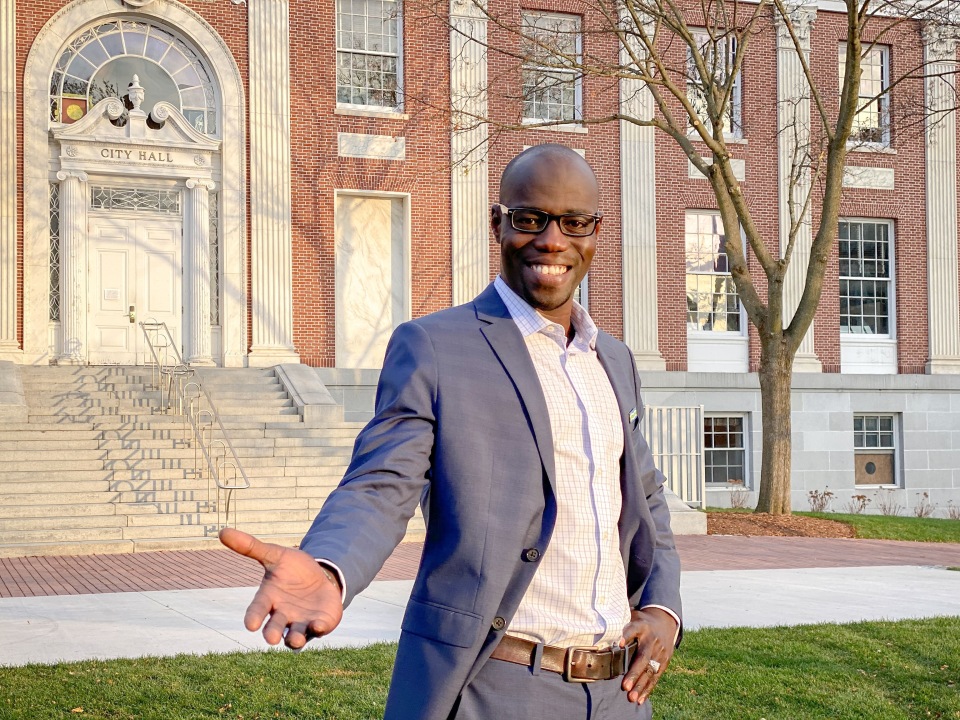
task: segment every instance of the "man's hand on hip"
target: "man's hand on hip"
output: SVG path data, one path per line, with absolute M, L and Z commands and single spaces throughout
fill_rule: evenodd
M 677 630 L 677 622 L 670 614 L 658 608 L 651 608 L 631 611 L 631 620 L 625 627 L 620 645 L 625 646 L 635 639 L 637 643 L 637 650 L 622 683 L 622 687 L 627 693 L 628 701 L 641 704 L 645 701 L 666 669 L 674 652 L 674 642 Z
M 303 551 L 262 542 L 251 535 L 228 527 L 220 532 L 220 540 L 228 549 L 260 562 L 265 571 L 263 580 L 245 614 L 244 621 L 246 628 L 252 632 L 263 626 L 262 635 L 271 646 L 282 642 L 291 649 L 300 649 L 311 639 L 328 634 L 340 623 L 343 610 L 340 588 L 312 557 Z

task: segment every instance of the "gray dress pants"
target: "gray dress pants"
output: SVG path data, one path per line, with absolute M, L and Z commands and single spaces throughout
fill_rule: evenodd
M 651 700 L 639 706 L 626 701 L 626 693 L 620 688 L 621 678 L 584 684 L 565 682 L 558 673 L 544 671 L 534 674 L 530 667 L 493 659 L 485 664 L 476 677 L 463 691 L 457 708 L 451 717 L 457 720 L 650 720 L 652 713 Z

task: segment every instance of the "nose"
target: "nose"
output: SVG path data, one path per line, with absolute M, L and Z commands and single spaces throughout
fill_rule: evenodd
M 564 250 L 569 246 L 570 238 L 561 232 L 558 218 L 551 218 L 544 229 L 538 234 L 534 242 L 536 247 L 544 252 L 560 252 Z

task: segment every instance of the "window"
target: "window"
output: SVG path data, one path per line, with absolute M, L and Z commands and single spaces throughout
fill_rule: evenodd
M 138 20 L 115 19 L 86 29 L 73 39 L 61 55 L 52 74 L 50 96 L 51 120 L 69 125 L 80 119 L 98 102 L 108 97 L 123 98 L 134 74 L 138 75 L 141 85 L 145 88 L 150 107 L 158 101 L 170 102 L 179 109 L 197 131 L 212 135 L 217 133 L 216 92 L 211 75 L 196 50 L 170 31 L 156 25 Z
M 589 312 L 589 274 L 586 274 L 583 279 L 574 292 L 573 299 L 580 304 L 583 308 Z
M 706 31 L 694 32 L 694 37 L 707 68 L 711 71 L 711 77 L 703 78 L 698 70 L 694 61 L 692 50 L 688 49 L 687 94 L 688 100 L 695 109 L 700 122 L 708 129 L 713 126 L 707 109 L 706 95 L 712 83 L 720 92 L 735 64 L 737 45 L 735 36 L 718 36 L 712 40 Z M 741 108 L 741 73 L 738 72 L 734 78 L 731 94 L 723 115 L 723 132 L 725 136 L 737 138 L 742 137 Z
M 855 480 L 855 485 L 895 485 L 895 458 L 896 450 L 895 415 L 886 415 L 862 414 L 854 416 Z
M 525 121 L 577 122 L 582 119 L 581 77 L 576 68 L 581 52 L 581 21 L 579 16 L 542 13 L 524 13 L 522 17 L 523 29 L 523 45 L 522 52 L 524 59 L 522 74 L 524 107 L 523 116 Z
M 840 300 L 840 333 L 852 333 L 890 336 L 892 269 L 890 253 L 890 223 L 883 221 L 862 221 L 844 220 L 839 223 L 839 278 Z
M 889 144 L 890 138 L 889 87 L 889 48 L 885 46 L 873 46 L 864 52 L 861 62 L 861 73 L 857 113 L 852 126 L 849 143 L 868 143 Z M 839 46 L 839 76 L 842 87 L 847 48 L 845 43 Z
M 337 0 L 337 102 L 341 104 L 394 110 L 400 107 L 400 48 L 401 14 L 398 0 Z
M 713 416 L 704 418 L 704 454 L 705 478 L 707 483 L 746 485 L 744 417 L 740 416 Z
M 716 212 L 688 212 L 686 216 L 685 245 L 686 258 L 687 318 L 688 329 L 699 331 L 730 332 L 741 332 L 740 304 L 729 269 L 727 256 L 725 252 L 725 237 L 720 215 Z

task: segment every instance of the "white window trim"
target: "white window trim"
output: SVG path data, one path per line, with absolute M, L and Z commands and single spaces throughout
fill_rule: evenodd
M 750 457 L 751 451 L 751 413 L 740 411 L 725 412 L 721 411 L 710 411 L 703 414 L 704 423 L 708 418 L 741 418 L 743 422 L 743 467 L 744 481 L 743 485 L 738 485 L 727 482 L 722 483 L 706 481 L 706 454 L 708 450 L 705 443 L 706 434 L 704 431 L 704 445 L 703 449 L 704 457 L 704 483 L 707 491 L 716 491 L 729 493 L 739 489 L 749 492 L 754 490 L 752 481 Z
M 376 117 L 396 117 L 400 119 L 409 119 L 404 113 L 403 89 L 404 85 L 404 13 L 403 0 L 396 0 L 397 14 L 397 83 L 396 93 L 397 104 L 393 106 L 379 105 L 370 105 L 336 102 L 335 113 Z M 349 49 L 341 49 L 339 45 L 339 13 L 335 2 L 334 6 L 335 20 L 335 58 L 341 52 L 354 52 Z M 339 88 L 336 82 L 336 59 L 334 72 L 335 80 L 335 97 Z M 371 52 L 367 54 L 394 57 L 389 53 L 375 53 Z
M 731 129 L 723 133 L 724 141 L 745 142 L 743 130 L 742 103 L 742 91 L 743 75 L 742 70 L 736 74 L 729 104 L 730 110 Z M 691 28 L 691 32 L 701 46 L 710 40 L 706 28 Z M 688 124 L 687 135 L 690 139 L 699 140 L 701 135 L 693 126 Z M 737 37 L 729 36 L 725 40 L 733 44 L 734 58 L 738 52 L 737 43 Z M 688 99 L 693 81 L 688 77 L 686 81 Z M 690 59 L 690 50 L 688 46 L 687 51 L 687 63 Z
M 853 417 L 864 416 L 891 417 L 893 421 L 892 428 L 894 447 L 892 448 L 894 465 L 893 472 L 893 483 L 856 484 L 854 470 L 854 478 L 853 491 L 856 492 L 862 489 L 899 489 L 904 487 L 903 478 L 903 459 L 902 450 L 903 446 L 902 423 L 902 414 L 897 412 L 863 411 L 853 411 Z M 860 452 L 867 452 L 879 450 L 887 450 L 891 448 L 857 448 L 854 442 L 854 455 Z
M 854 222 L 884 224 L 888 226 L 888 252 L 890 272 L 888 280 L 889 285 L 888 300 L 888 333 L 871 334 L 840 332 L 841 345 L 847 342 L 853 343 L 860 342 L 886 340 L 896 343 L 897 339 L 896 284 L 895 229 L 894 221 L 888 219 L 880 218 L 856 217 L 839 217 L 838 222 L 838 227 L 840 222 Z M 852 278 L 852 276 L 842 276 L 838 275 L 838 279 L 870 279 L 868 278 Z M 839 255 L 839 237 L 838 239 L 838 257 Z
M 574 77 L 574 120 L 569 122 L 550 124 L 550 121 L 540 118 L 524 116 L 520 119 L 522 124 L 539 127 L 539 129 L 569 132 L 588 132 L 582 124 L 584 115 L 583 108 L 583 76 L 575 70 L 568 71 L 524 63 L 520 69 L 547 73 L 554 72 L 571 73 Z M 579 24 L 579 30 L 576 37 L 576 53 L 578 61 L 582 61 L 583 51 L 583 21 L 582 16 L 572 13 L 551 12 L 532 10 L 523 10 L 520 17 L 530 16 L 566 18 L 576 18 Z
M 877 44 L 867 49 L 867 52 L 876 51 L 880 52 L 884 78 L 884 94 L 886 98 L 883 115 L 881 121 L 882 141 L 862 141 L 848 138 L 847 143 L 848 150 L 861 151 L 887 152 L 891 151 L 891 131 L 892 119 L 890 109 L 890 45 Z M 838 48 L 838 78 L 843 81 L 839 74 L 843 67 L 840 63 L 840 52 L 846 50 L 845 42 L 840 42 Z M 860 95 L 858 87 L 858 108 L 860 103 L 859 99 Z
M 722 339 L 727 342 L 737 342 L 747 337 L 748 332 L 747 325 L 749 320 L 742 302 L 738 298 L 738 302 L 740 322 L 740 330 L 735 332 L 729 331 L 701 330 L 699 326 L 691 327 L 690 323 L 686 322 L 688 339 L 694 337 Z M 686 243 L 686 217 L 691 214 L 702 215 L 720 215 L 718 210 L 686 209 L 684 213 L 684 239 Z M 712 273 L 711 275 L 728 275 L 732 277 L 732 273 Z M 741 242 L 746 239 L 741 226 Z M 688 274 L 685 270 L 684 277 Z

